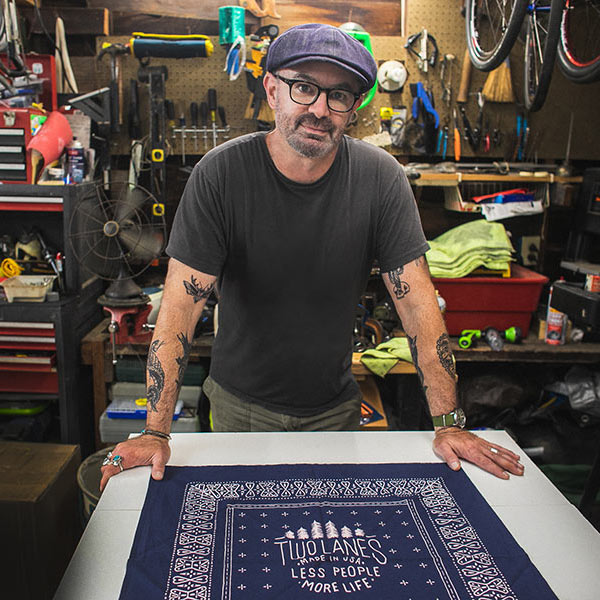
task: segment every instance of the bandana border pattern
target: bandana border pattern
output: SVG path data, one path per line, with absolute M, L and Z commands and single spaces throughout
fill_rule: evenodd
M 395 478 L 361 479 L 343 478 L 306 479 L 295 478 L 283 480 L 209 482 L 189 482 L 185 489 L 178 529 L 176 533 L 168 584 L 164 596 L 165 600 L 210 600 L 212 586 L 211 567 L 214 562 L 214 536 L 217 529 L 217 517 L 220 502 L 230 500 L 252 501 L 276 500 L 345 499 L 350 500 L 407 498 L 416 497 L 422 504 L 450 557 L 472 600 L 518 600 L 505 578 L 441 478 Z

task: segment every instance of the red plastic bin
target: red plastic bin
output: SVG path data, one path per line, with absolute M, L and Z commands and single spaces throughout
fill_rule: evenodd
M 483 329 L 491 327 L 501 330 L 514 326 L 520 327 L 524 336 L 528 335 L 533 313 L 537 308 L 543 286 L 549 281 L 547 277 L 519 265 L 512 264 L 510 278 L 473 276 L 460 278 L 431 278 L 435 287 L 446 302 L 445 320 L 449 335 L 457 336 L 465 329 Z

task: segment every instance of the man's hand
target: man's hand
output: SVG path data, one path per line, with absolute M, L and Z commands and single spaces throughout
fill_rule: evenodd
M 135 438 L 119 443 L 112 452 L 113 456 L 119 455 L 122 459 L 121 463 L 124 470 L 139 466 L 152 465 L 152 478 L 159 480 L 163 478 L 164 468 L 170 457 L 170 449 L 168 441 L 151 435 L 141 435 Z M 108 465 L 101 468 L 102 474 L 102 478 L 100 484 L 100 491 L 103 491 L 109 479 L 120 472 L 119 466 Z
M 520 457 L 506 448 L 489 442 L 468 431 L 452 427 L 437 430 L 433 444 L 434 452 L 454 470 L 460 469 L 460 457 L 503 479 L 509 479 L 509 473 L 516 475 L 523 475 L 524 467 L 519 461 Z

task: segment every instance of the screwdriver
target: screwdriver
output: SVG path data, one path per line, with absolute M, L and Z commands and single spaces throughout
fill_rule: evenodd
M 198 122 L 199 108 L 197 102 L 191 102 L 190 107 L 191 125 L 194 130 L 194 151 L 196 155 L 198 152 Z
M 165 99 L 164 102 L 164 107 L 167 119 L 168 119 L 168 124 L 170 128 L 174 128 L 175 124 L 174 120 L 175 116 L 174 104 L 171 100 Z
M 217 94 L 216 89 L 212 88 L 208 88 L 208 108 L 210 115 L 212 125 L 213 135 L 213 147 L 216 147 L 217 143 L 217 127 L 216 123 L 217 101 Z
M 459 162 L 461 155 L 461 148 L 460 133 L 458 127 L 456 109 L 453 110 L 454 126 L 454 156 L 455 162 Z
M 227 129 L 227 125 L 226 116 L 225 110 L 223 106 L 218 106 L 218 112 L 222 125 L 224 129 Z M 226 139 L 230 136 L 225 132 L 223 136 Z
M 202 102 L 200 105 L 200 116 L 202 124 L 203 130 L 203 134 L 204 148 L 206 151 L 207 145 L 207 138 L 208 116 L 208 106 L 206 102 Z
M 185 142 L 186 136 L 185 131 L 186 123 L 185 114 L 186 113 L 182 112 L 179 119 L 180 130 L 181 132 L 182 154 L 182 164 L 185 165 Z

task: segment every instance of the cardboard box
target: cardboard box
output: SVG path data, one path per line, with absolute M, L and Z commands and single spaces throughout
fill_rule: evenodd
M 79 446 L 55 444 L 39 444 L 20 442 L 0 442 L 0 530 L 2 534 L 3 558 L 0 562 L 0 575 L 2 583 L 2 597 L 23 600 L 43 600 L 52 598 L 78 542 L 82 528 L 79 512 L 79 497 L 77 481 L 77 470 L 81 460 Z

